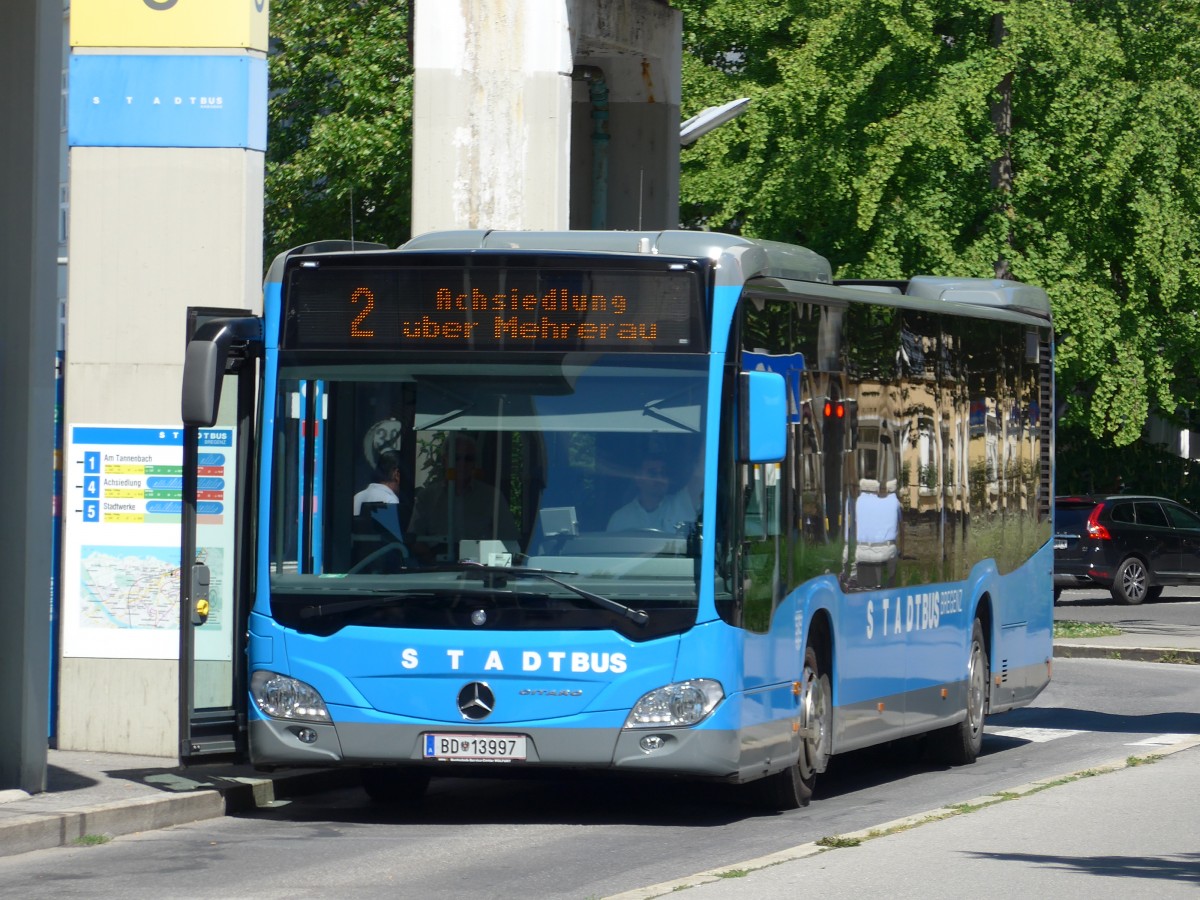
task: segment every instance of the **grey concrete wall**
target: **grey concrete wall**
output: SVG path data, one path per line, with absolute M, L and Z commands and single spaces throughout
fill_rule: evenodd
M 7 88 L 0 92 L 0 116 L 6 135 L 0 142 L 0 306 L 0 468 L 0 485 L 0 571 L 6 572 L 6 588 L 0 594 L 0 719 L 0 789 L 18 788 L 33 793 L 45 789 L 49 711 L 51 530 L 56 299 L 57 195 L 59 158 L 60 82 L 62 67 L 62 0 L 8 0 L 0 36 L 0 77 Z
M 77 147 L 71 150 L 71 250 L 68 291 L 66 391 L 64 416 L 65 422 L 155 425 L 179 421 L 185 314 L 187 306 L 231 306 L 261 309 L 263 153 L 238 149 L 210 149 Z
M 64 420 L 69 428 L 77 423 L 154 426 L 178 423 L 186 310 L 188 306 L 232 306 L 261 311 L 263 153 L 239 149 L 75 147 L 71 151 L 71 261 L 68 286 Z M 168 756 L 178 751 L 178 670 L 176 660 L 64 656 L 61 667 L 58 741 L 60 748 Z M 73 525 L 70 509 L 64 517 L 64 532 Z M 79 576 L 64 569 L 63 578 Z

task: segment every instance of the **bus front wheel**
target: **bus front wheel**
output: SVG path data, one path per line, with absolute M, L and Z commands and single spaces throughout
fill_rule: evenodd
M 810 644 L 806 649 L 804 661 L 801 723 L 802 737 L 798 761 L 787 768 L 751 784 L 760 805 L 773 810 L 790 810 L 807 806 L 811 800 L 817 775 L 824 771 L 828 762 L 832 728 L 832 706 L 829 674 L 822 670 L 816 650 Z

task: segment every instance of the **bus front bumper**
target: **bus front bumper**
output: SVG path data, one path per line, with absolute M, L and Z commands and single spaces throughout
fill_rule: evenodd
M 426 765 L 439 774 L 451 774 L 465 762 L 430 759 L 424 756 L 426 734 L 520 735 L 526 738 L 526 760 L 470 763 L 503 769 L 509 766 L 539 768 L 578 768 L 667 773 L 734 781 L 743 780 L 745 760 L 738 734 L 729 730 L 697 728 L 627 729 L 520 727 L 450 727 L 424 724 L 362 723 L 320 724 L 259 718 L 250 722 L 250 760 L 258 768 L 297 767 L 313 768 L 382 765 Z

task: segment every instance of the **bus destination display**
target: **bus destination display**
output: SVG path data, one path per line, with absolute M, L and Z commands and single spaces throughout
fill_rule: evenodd
M 464 349 L 595 350 L 700 352 L 704 350 L 698 273 L 685 270 L 594 269 L 324 265 L 317 263 L 292 267 L 285 283 L 282 349 Z

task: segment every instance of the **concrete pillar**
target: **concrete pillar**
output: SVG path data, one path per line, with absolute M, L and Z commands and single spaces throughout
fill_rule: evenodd
M 414 46 L 413 234 L 449 228 L 564 229 L 568 221 L 568 162 L 572 59 L 566 0 L 416 0 Z
M 681 17 L 662 0 L 416 0 L 414 47 L 413 233 L 450 228 L 530 229 L 676 227 L 678 218 L 678 181 Z
M 62 579 L 62 654 L 59 684 L 58 747 L 174 757 L 178 751 L 178 517 L 144 499 L 151 488 L 138 460 L 167 458 L 180 432 L 180 383 L 188 306 L 261 309 L 263 184 L 266 125 L 266 66 L 267 10 L 265 0 L 206 0 L 202 3 L 151 4 L 74 0 L 71 9 L 69 136 L 71 202 L 65 360 Z
M 9 89 L 0 92 L 0 121 L 5 122 L 5 137 L 0 143 L 0 296 L 0 468 L 5 475 L 0 484 L 0 570 L 6 574 L 7 589 L 0 593 L 0 723 L 0 790 L 20 789 L 33 794 L 45 789 L 49 711 L 50 643 L 51 512 L 53 459 L 58 157 L 62 60 L 62 0 L 13 0 L 5 6 L 5 26 L 0 31 L 0 76 Z

